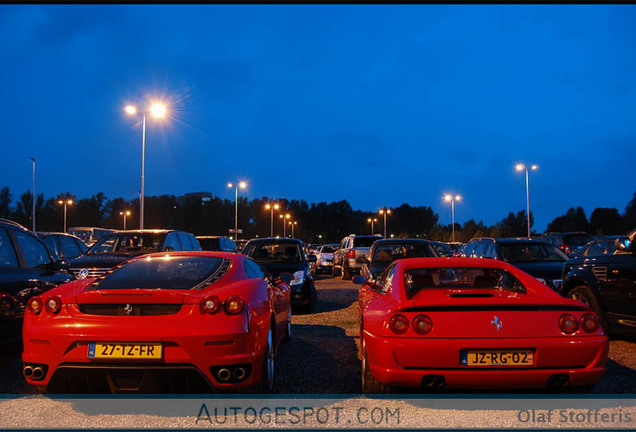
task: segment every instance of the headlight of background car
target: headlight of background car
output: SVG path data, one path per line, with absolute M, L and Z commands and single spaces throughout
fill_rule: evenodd
M 294 273 L 294 279 L 288 284 L 291 286 L 299 285 L 303 283 L 304 281 L 304 275 L 305 277 L 304 271 L 298 271 Z

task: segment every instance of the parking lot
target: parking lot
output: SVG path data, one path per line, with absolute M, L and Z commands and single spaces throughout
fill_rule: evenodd
M 360 393 L 360 362 L 359 357 L 357 287 L 352 282 L 321 275 L 316 277 L 316 286 L 318 290 L 318 304 L 315 312 L 311 314 L 293 316 L 292 340 L 281 347 L 277 361 L 277 381 L 275 392 L 281 394 L 351 394 Z M 617 394 L 636 393 L 636 338 L 624 336 L 620 337 L 614 336 L 610 343 L 610 352 L 605 376 L 595 388 L 593 393 L 608 394 Z M 27 384 L 21 374 L 20 347 L 10 346 L 4 349 L 0 355 L 0 393 L 9 394 L 21 394 L 34 393 L 33 389 Z

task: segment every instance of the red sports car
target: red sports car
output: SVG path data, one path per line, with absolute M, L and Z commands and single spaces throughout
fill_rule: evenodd
M 608 350 L 608 340 L 597 316 L 583 303 L 562 297 L 530 275 L 504 262 L 486 259 L 464 258 L 414 258 L 395 261 L 373 284 L 359 275 L 353 282 L 363 285 L 359 293 L 362 370 L 362 392 L 367 393 L 389 392 L 393 386 L 431 390 L 444 388 L 479 389 L 499 388 L 589 389 L 603 377 Z
M 140 256 L 120 265 L 100 278 L 78 280 L 60 286 L 30 300 L 24 317 L 23 338 L 23 372 L 28 382 L 43 392 L 204 392 L 242 389 L 265 392 L 272 389 L 274 381 L 274 363 L 279 343 L 290 336 L 291 324 L 289 274 L 271 282 L 262 267 L 244 255 L 224 252 L 171 252 Z

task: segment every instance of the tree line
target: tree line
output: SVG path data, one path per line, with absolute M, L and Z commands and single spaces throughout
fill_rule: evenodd
M 278 203 L 279 209 L 274 212 L 274 236 L 283 236 L 285 222 L 287 236 L 291 235 L 290 221 L 294 222 L 294 235 L 308 242 L 337 242 L 350 233 L 371 233 L 371 225 L 367 219 L 377 219 L 373 227 L 376 234 L 382 234 L 384 218 L 376 212 L 353 209 L 347 201 L 308 203 L 304 200 L 275 199 L 266 197 L 249 200 L 245 197 L 238 197 L 238 227 L 243 230 L 239 239 L 270 236 L 271 212 L 264 207 L 269 203 Z M 145 228 L 159 228 L 180 229 L 199 235 L 229 235 L 229 229 L 234 227 L 235 201 L 208 195 L 202 199 L 201 194 L 187 194 L 181 198 L 173 195 L 145 196 Z M 127 229 L 136 229 L 139 225 L 139 198 L 129 201 L 122 198 L 109 199 L 101 192 L 87 198 L 78 198 L 67 192 L 45 199 L 42 193 L 36 197 L 36 231 L 63 231 L 63 209 L 60 200 L 74 200 L 67 208 L 67 227 L 86 226 L 123 229 L 124 217 L 122 213 L 128 211 L 132 213 L 126 220 Z M 622 214 L 616 208 L 596 208 L 588 219 L 581 207 L 571 208 L 563 215 L 556 217 L 548 226 L 548 231 L 584 231 L 597 235 L 625 234 L 636 227 L 636 191 Z M 387 218 L 387 235 L 397 237 L 418 237 L 441 241 L 451 241 L 452 225 L 439 224 L 439 217 L 430 206 L 413 206 L 405 203 L 392 209 Z M 511 212 L 500 221 L 490 226 L 472 219 L 463 224 L 455 223 L 455 240 L 465 242 L 474 237 L 500 237 L 523 236 L 527 234 L 527 219 L 525 209 L 515 213 Z M 33 196 L 28 190 L 14 202 L 10 189 L 5 186 L 0 191 L 0 217 L 13 220 L 31 229 Z M 279 217 L 285 214 L 291 214 L 288 220 Z M 532 211 L 529 218 L 533 226 Z

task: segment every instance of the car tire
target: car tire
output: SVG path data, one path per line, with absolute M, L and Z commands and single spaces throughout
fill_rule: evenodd
M 291 325 L 292 327 L 292 312 L 291 307 L 290 305 L 288 312 L 287 322 L 286 325 L 285 334 L 282 341 L 285 343 L 289 342 L 291 340 L 292 334 Z
M 368 366 L 368 357 L 365 349 L 363 347 L 362 364 L 362 371 L 361 375 L 362 379 L 361 386 L 362 394 L 388 394 L 393 392 L 392 387 L 382 383 L 376 381 L 371 372 Z
M 607 330 L 608 326 L 601 308 L 600 303 L 597 297 L 594 293 L 591 288 L 585 285 L 574 286 L 567 294 L 565 297 L 578 300 L 584 303 L 592 309 L 596 313 L 599 318 L 604 329 Z
M 332 268 L 332 276 L 335 277 L 339 276 L 340 274 L 340 273 L 337 267 L 334 265 Z
M 273 332 L 271 326 L 268 332 L 267 343 L 265 349 L 262 366 L 261 380 L 257 386 L 257 393 L 273 393 L 275 372 L 275 356 Z
M 342 279 L 345 280 L 351 280 L 352 278 L 351 272 L 347 269 L 347 268 L 343 263 L 342 272 Z
M 305 310 L 306 313 L 312 313 L 315 311 L 317 303 L 317 291 L 313 282 L 310 286 L 309 291 L 309 302 L 306 307 Z

